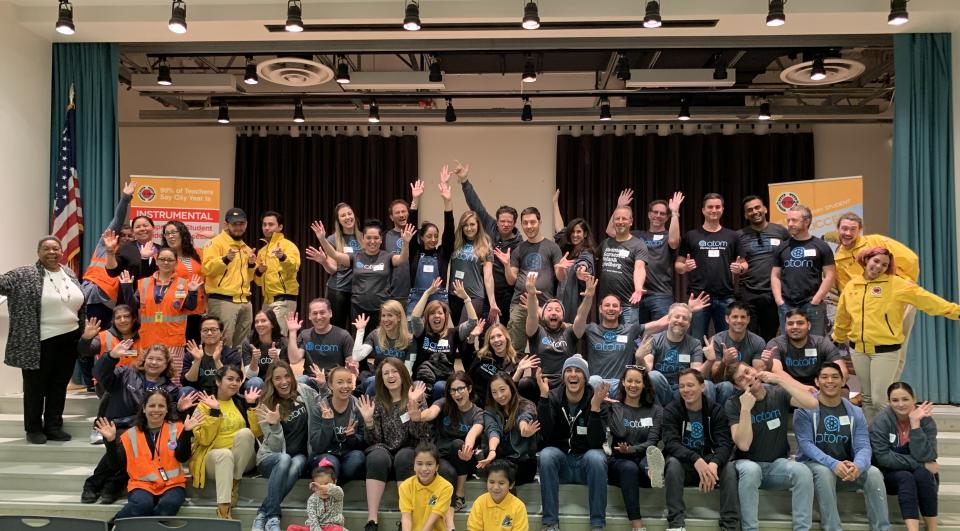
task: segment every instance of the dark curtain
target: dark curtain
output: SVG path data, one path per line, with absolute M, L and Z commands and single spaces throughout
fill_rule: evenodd
M 284 234 L 300 248 L 303 261 L 300 271 L 300 311 L 303 319 L 308 301 L 325 293 L 326 274 L 319 265 L 306 259 L 305 250 L 307 246 L 318 246 L 310 225 L 313 220 L 321 220 L 331 233 L 334 225 L 334 206 L 342 201 L 352 205 L 359 224 L 366 218 L 378 218 L 387 225 L 386 205 L 394 198 L 409 198 L 409 184 L 418 174 L 418 138 L 414 135 L 392 136 L 302 135 L 298 137 L 286 135 L 242 135 L 237 137 L 235 163 L 235 204 L 246 211 L 250 220 L 247 237 L 248 243 L 258 249 L 263 246 L 259 217 L 266 210 L 276 210 L 285 217 Z M 259 291 L 255 289 L 254 307 L 259 309 Z

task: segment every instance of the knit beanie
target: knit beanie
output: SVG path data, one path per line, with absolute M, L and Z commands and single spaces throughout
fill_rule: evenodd
M 572 367 L 580 370 L 587 379 L 590 375 L 587 361 L 579 354 L 575 354 L 567 359 L 564 363 L 562 369 L 561 374 L 567 370 L 565 369 Z

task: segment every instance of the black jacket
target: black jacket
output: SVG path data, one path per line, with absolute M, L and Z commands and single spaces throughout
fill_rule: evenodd
M 593 394 L 592 388 L 587 384 L 571 424 L 566 412 L 568 403 L 564 386 L 552 390 L 547 398 L 540 397 L 538 404 L 538 417 L 541 427 L 540 432 L 542 439 L 541 447 L 555 447 L 575 455 L 583 454 L 592 449 L 601 449 L 605 439 L 605 431 L 601 412 L 591 412 L 590 404 Z
M 723 407 L 703 396 L 702 420 L 704 424 L 704 450 L 702 455 L 695 451 L 688 448 L 682 444 L 682 436 L 685 424 L 688 420 L 688 413 L 683 401 L 679 399 L 673 401 L 664 409 L 662 435 L 665 454 L 676 458 L 682 462 L 692 464 L 702 457 L 708 462 L 714 462 L 723 467 L 730 459 L 733 449 L 733 441 L 728 422 Z
M 93 372 L 99 383 L 104 387 L 108 394 L 104 399 L 106 403 L 103 416 L 111 420 L 121 428 L 127 428 L 133 424 L 143 405 L 143 397 L 149 385 L 144 373 L 130 366 L 117 367 L 118 360 L 106 353 L 95 363 Z M 172 382 L 162 377 L 156 384 L 170 395 L 175 403 L 180 389 Z
M 119 277 L 122 271 L 127 270 L 135 280 L 134 281 L 151 276 L 157 269 L 155 259 L 146 260 L 142 260 L 140 253 L 140 247 L 136 241 L 129 241 L 122 244 L 118 249 L 115 258 L 117 263 L 117 267 L 107 269 L 108 275 L 112 277 Z

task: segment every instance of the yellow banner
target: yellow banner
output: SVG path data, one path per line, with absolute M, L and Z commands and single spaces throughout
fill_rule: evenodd
M 863 193 L 862 176 L 855 176 L 769 184 L 769 216 L 771 222 L 785 225 L 785 214 L 792 205 L 801 204 L 811 209 L 813 216 L 810 231 L 814 236 L 821 237 L 830 242 L 837 243 L 836 224 L 840 215 L 847 212 L 853 212 L 863 217 Z
M 142 215 L 150 217 L 155 223 L 155 240 L 160 240 L 163 225 L 170 221 L 181 221 L 189 228 L 196 247 L 201 248 L 207 245 L 212 237 L 219 233 L 220 219 L 220 181 L 216 178 L 176 177 L 131 175 L 131 180 L 137 184 L 131 204 L 130 214 L 131 218 Z

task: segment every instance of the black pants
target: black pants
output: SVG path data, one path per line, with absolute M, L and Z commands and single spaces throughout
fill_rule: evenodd
M 536 458 L 526 460 L 518 460 L 508 459 L 517 467 L 516 480 L 515 484 L 518 486 L 533 482 L 538 471 L 538 462 Z
M 683 497 L 685 486 L 698 486 L 701 478 L 692 464 L 682 462 L 673 457 L 667 457 L 664 477 L 665 491 L 668 513 L 668 528 L 679 528 L 684 526 L 686 513 Z M 721 498 L 720 519 L 720 529 L 735 531 L 739 526 L 739 513 L 738 478 L 735 466 L 731 463 L 727 463 L 719 469 L 719 486 Z
M 36 433 L 61 429 L 63 425 L 63 413 L 65 405 L 66 388 L 72 376 L 77 357 L 77 343 L 81 332 L 77 329 L 73 331 L 43 340 L 40 344 L 40 368 L 33 370 L 22 369 L 23 387 L 24 423 L 25 432 Z
M 615 457 L 609 460 L 608 472 L 611 485 L 620 485 L 627 514 L 628 520 L 642 520 L 639 501 L 640 487 L 651 488 L 651 483 L 647 472 L 648 468 L 645 455 L 639 454 L 628 457 Z
M 369 336 L 370 333 L 378 327 L 380 320 L 380 312 L 379 308 L 375 310 L 365 310 L 355 306 L 351 306 L 350 323 L 351 328 L 344 328 L 349 332 L 356 332 L 352 328 L 353 323 L 361 313 L 366 315 L 369 319 L 368 323 L 365 330 L 365 336 Z
M 119 495 L 125 487 L 128 481 L 127 471 L 123 468 L 113 468 L 110 464 L 110 460 L 105 452 L 98 463 L 92 475 L 85 480 L 83 489 L 91 491 L 100 494 L 105 492 Z M 118 430 L 117 437 L 121 435 L 124 430 Z
M 898 501 L 903 519 L 919 520 L 921 515 L 925 517 L 936 517 L 938 513 L 938 495 L 939 477 L 922 466 L 912 471 L 902 470 L 884 470 L 885 485 L 889 495 L 897 495 Z
M 495 291 L 495 299 L 500 312 L 500 323 L 507 327 L 509 322 L 511 301 L 514 294 L 514 287 L 508 285 L 508 287 Z M 514 345 L 514 348 L 519 352 L 523 351 L 522 347 Z
M 413 448 L 405 447 L 398 449 L 395 454 L 379 446 L 366 454 L 366 476 L 368 480 L 388 481 L 391 477 L 399 483 L 412 476 L 414 472 L 413 464 L 415 457 L 415 452 Z
M 328 286 L 326 290 L 326 298 L 330 301 L 332 316 L 331 323 L 345 330 L 349 330 L 348 326 L 352 326 L 352 322 L 348 322 L 352 316 L 351 303 L 351 292 L 332 289 Z
M 749 330 L 763 338 L 766 342 L 777 336 L 779 325 L 779 315 L 777 306 L 771 292 L 757 293 L 744 289 L 739 292 L 740 300 L 750 307 L 751 318 L 749 326 Z
M 454 324 L 460 324 L 467 320 L 464 301 L 455 295 L 451 294 L 448 298 L 448 302 L 451 312 L 451 318 Z M 488 302 L 485 297 L 471 298 L 471 304 L 474 308 L 477 314 L 478 318 L 486 318 L 488 311 Z

